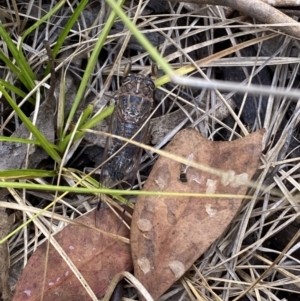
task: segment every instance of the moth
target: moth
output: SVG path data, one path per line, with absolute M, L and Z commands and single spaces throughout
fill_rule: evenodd
M 124 73 L 120 88 L 117 93 L 115 108 L 110 122 L 109 131 L 112 134 L 143 143 L 146 143 L 149 127 L 149 122 L 146 122 L 153 109 L 154 103 L 155 84 L 151 77 L 140 74 L 131 73 L 131 64 L 127 64 Z M 104 154 L 104 160 L 108 159 L 106 163 L 102 167 L 100 179 L 101 185 L 110 188 L 118 186 L 121 187 L 132 185 L 136 177 L 136 173 L 139 166 L 143 149 L 137 146 L 113 137 L 108 137 L 106 143 Z M 157 69 L 156 65 L 152 65 L 152 74 L 155 78 L 157 74 Z M 102 205 L 100 201 L 98 208 Z

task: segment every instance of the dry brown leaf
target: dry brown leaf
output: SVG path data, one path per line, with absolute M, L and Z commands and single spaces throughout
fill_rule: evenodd
M 131 234 L 131 248 L 135 275 L 148 290 L 155 301 L 176 281 L 187 271 L 190 267 L 223 232 L 237 212 L 242 201 L 241 199 L 208 197 L 210 198 L 140 196 L 136 203 L 132 221 Z M 166 151 L 216 169 L 229 172 L 228 175 L 236 175 L 239 183 L 235 182 L 233 177 L 224 178 L 190 167 L 186 169 L 186 184 L 179 180 L 180 172 L 185 171 L 181 164 L 165 157 L 160 157 L 154 167 L 143 189 L 151 191 L 232 194 L 245 194 L 248 187 L 238 184 L 245 184 L 244 180 L 250 180 L 257 169 L 261 153 L 262 141 L 264 130 L 259 131 L 244 138 L 229 142 L 216 142 L 208 141 L 193 129 L 186 129 L 177 134 L 170 144 L 166 147 Z M 185 179 L 185 175 L 183 173 L 180 178 Z
M 81 273 L 92 289 L 98 298 L 103 296 L 112 278 L 118 273 L 123 271 L 132 269 L 132 264 L 129 245 L 114 238 L 105 235 L 86 227 L 78 225 L 69 225 L 55 235 L 55 238 L 60 244 Z M 66 300 L 79 301 L 90 300 L 89 296 L 63 259 L 51 245 L 49 251 L 46 277 L 44 291 L 42 290 L 44 275 L 47 243 L 42 243 L 30 258 L 25 268 L 17 285 L 13 301 L 22 300 L 32 301 L 41 299 L 42 292 L 44 301 Z M 123 236 L 128 237 L 129 231 L 120 221 L 110 209 L 102 209 L 100 229 Z M 90 227 L 95 226 L 95 212 L 93 211 L 77 219 L 77 222 Z
M 8 283 L 10 262 L 9 257 L 8 244 L 9 243 L 5 242 L 2 244 L 0 244 L 0 297 L 1 295 L 0 300 L 2 300 L 7 301 L 11 299 L 11 292 Z M 0 239 L 2 239 L 8 235 L 12 224 L 13 222 L 5 212 L 0 208 Z

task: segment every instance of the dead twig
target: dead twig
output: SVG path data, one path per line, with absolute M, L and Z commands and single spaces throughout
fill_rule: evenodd
M 290 7 L 297 6 L 295 7 L 299 6 L 299 2 L 296 0 L 275 0 L 271 1 L 267 0 L 260 0 L 263 2 L 270 4 L 271 6 L 278 7 L 288 7 L 286 6 Z
M 299 39 L 300 37 L 299 23 L 293 19 L 289 17 L 277 9 L 266 3 L 260 0 L 254 0 L 250 1 L 246 0 L 184 0 L 184 2 L 190 3 L 194 3 L 202 5 L 206 4 L 210 5 L 214 5 L 227 6 L 233 8 L 238 11 L 255 19 L 265 24 L 276 24 L 273 28 L 279 29 L 283 32 L 289 35 Z M 180 0 L 170 0 L 177 3 Z

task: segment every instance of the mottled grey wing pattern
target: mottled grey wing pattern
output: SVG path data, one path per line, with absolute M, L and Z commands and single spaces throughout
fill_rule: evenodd
M 143 143 L 145 143 L 148 131 L 149 123 L 144 123 L 150 115 L 153 109 L 155 85 L 153 81 L 150 77 L 138 74 L 131 74 L 131 64 L 125 68 L 124 76 L 122 80 L 122 84 L 117 94 L 117 102 L 110 123 L 110 133 L 129 139 L 133 138 L 133 140 Z M 124 142 L 117 138 L 108 137 L 105 149 L 104 160 L 108 159 L 107 163 L 102 167 L 100 181 L 103 186 L 110 188 L 121 186 L 126 183 L 130 185 L 134 182 L 136 172 L 139 166 L 142 152 L 142 148 L 129 143 Z

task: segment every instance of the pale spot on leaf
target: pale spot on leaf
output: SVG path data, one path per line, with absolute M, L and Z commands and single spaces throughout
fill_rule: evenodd
M 221 177 L 221 182 L 223 186 L 226 186 L 229 185 L 233 180 L 234 182 L 235 172 L 234 170 L 229 170 L 226 174 Z
M 30 297 L 32 293 L 32 291 L 30 290 L 24 290 L 24 294 L 25 293 L 27 297 Z
M 154 181 L 158 187 L 160 189 L 158 190 L 163 190 L 167 188 L 169 184 L 171 177 L 170 170 L 169 172 L 168 166 L 167 164 L 163 164 L 162 166 L 158 168 Z
M 145 219 L 140 219 L 137 221 L 137 225 L 139 229 L 143 232 L 147 232 L 151 230 L 153 226 L 149 220 Z
M 165 182 L 163 178 L 157 178 L 159 179 L 155 179 L 155 182 L 159 188 L 159 190 L 163 190 L 167 187 L 167 183 Z
M 200 185 L 201 185 L 203 181 L 196 175 L 191 175 L 191 181 L 193 181 L 199 184 Z
M 233 170 L 229 170 L 226 174 L 227 175 L 222 176 L 221 181 L 221 183 L 225 186 L 229 185 L 232 187 L 238 187 L 246 184 L 249 178 L 249 177 L 247 173 L 243 173 L 236 175 L 235 176 L 235 172 Z
M 215 217 L 218 211 L 215 209 L 213 209 L 211 204 L 207 204 L 206 206 L 205 204 L 205 208 L 207 213 L 211 218 Z
M 232 187 L 238 187 L 243 185 L 247 183 L 249 178 L 247 173 L 244 173 L 240 174 L 235 177 L 235 181 L 232 183 L 231 184 Z
M 207 178 L 206 187 L 207 185 L 206 192 L 206 193 L 211 194 L 215 193 L 216 191 L 216 185 L 217 181 L 216 180 L 208 179 Z
M 173 273 L 176 279 L 180 278 L 185 272 L 185 268 L 183 263 L 177 260 L 173 260 L 175 261 L 171 261 L 168 266 L 169 266 L 170 269 Z
M 151 269 L 150 262 L 146 257 L 142 257 L 137 260 L 137 263 L 144 274 L 147 274 Z

